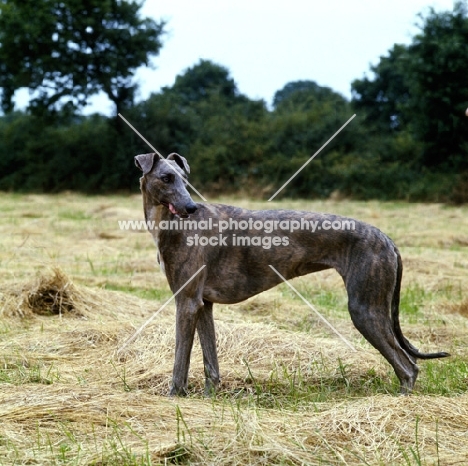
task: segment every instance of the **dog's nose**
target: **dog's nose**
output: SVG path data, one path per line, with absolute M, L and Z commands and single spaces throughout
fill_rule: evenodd
M 185 209 L 188 214 L 191 214 L 195 212 L 198 208 L 196 204 L 194 203 L 187 205 Z

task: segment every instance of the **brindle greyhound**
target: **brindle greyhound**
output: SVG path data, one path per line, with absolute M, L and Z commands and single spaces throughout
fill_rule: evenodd
M 347 290 L 349 311 L 354 325 L 363 335 L 391 364 L 399 380 L 401 393 L 409 393 L 413 389 L 419 370 L 415 360 L 450 356 L 444 352 L 425 354 L 420 352 L 403 336 L 399 321 L 399 306 L 402 271 L 401 257 L 394 243 L 378 229 L 368 224 L 336 215 L 285 210 L 269 210 L 255 211 L 219 204 L 194 203 L 186 188 L 189 166 L 185 158 L 172 152 L 165 160 L 152 153 L 135 156 L 135 163 L 143 172 L 140 182 L 145 216 L 148 226 L 153 222 L 151 233 L 159 250 L 158 259 L 173 292 L 177 292 L 202 265 L 207 265 L 176 297 L 176 344 L 171 395 L 187 394 L 187 382 L 191 351 L 196 329 L 202 348 L 206 379 L 205 392 L 209 394 L 215 390 L 220 381 L 213 314 L 213 303 L 231 304 L 237 303 L 279 284 L 282 279 L 268 266 L 271 265 L 287 279 L 331 268 L 336 269 L 343 279 Z M 352 230 L 316 228 L 314 232 L 306 229 L 292 231 L 276 230 L 265 243 L 266 233 L 253 228 L 254 222 L 295 221 L 313 225 L 337 225 L 345 223 L 355 225 Z M 215 227 L 223 220 L 228 227 L 222 236 L 217 229 L 157 228 L 174 220 L 183 226 L 189 216 L 191 225 L 211 222 Z M 260 234 L 261 241 L 247 247 L 238 245 L 235 235 L 252 239 Z M 241 231 L 233 229 L 241 220 L 246 228 Z M 196 234 L 200 240 L 199 245 L 195 243 Z

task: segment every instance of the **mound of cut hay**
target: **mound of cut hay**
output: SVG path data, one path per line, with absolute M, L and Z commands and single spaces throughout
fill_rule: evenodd
M 64 315 L 87 318 L 97 314 L 101 316 L 107 312 L 113 314 L 118 307 L 124 304 L 130 309 L 128 315 L 141 315 L 142 309 L 142 303 L 127 295 L 120 295 L 104 290 L 96 290 L 85 287 L 78 287 L 72 281 L 60 268 L 56 267 L 45 273 L 39 275 L 29 282 L 21 283 L 16 286 L 0 288 L 0 317 L 60 316 Z
M 40 275 L 30 283 L 24 284 L 16 289 L 3 289 L 0 293 L 1 306 L 0 311 L 0 315 L 9 316 L 16 316 L 24 317 L 34 315 L 60 315 L 70 313 L 81 314 L 78 310 L 79 304 L 82 299 L 80 293 L 69 279 L 59 268 L 55 268 L 50 275 Z

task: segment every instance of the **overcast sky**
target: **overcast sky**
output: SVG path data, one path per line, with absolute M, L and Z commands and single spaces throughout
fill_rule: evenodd
M 289 82 L 297 80 L 315 80 L 319 85 L 327 86 L 349 98 L 351 82 L 368 72 L 370 64 L 376 64 L 380 56 L 385 54 L 394 43 L 408 43 L 417 31 L 418 12 L 427 13 L 430 5 L 438 11 L 453 9 L 453 0 L 301 0 L 274 1 L 268 0 L 147 0 L 142 9 L 143 15 L 167 21 L 163 47 L 159 56 L 153 60 L 154 69 L 142 68 L 137 74 L 140 89 L 139 100 L 145 99 L 153 92 L 158 92 L 162 86 L 172 86 L 176 76 L 205 58 L 228 68 L 240 92 L 253 99 L 263 99 L 270 105 L 275 92 Z M 101 95 L 85 112 L 111 113 L 113 105 Z

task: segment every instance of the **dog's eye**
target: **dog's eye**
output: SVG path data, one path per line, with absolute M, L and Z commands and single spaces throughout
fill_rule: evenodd
M 165 183 L 170 183 L 171 181 L 171 177 L 168 175 L 164 175 L 159 179 Z

